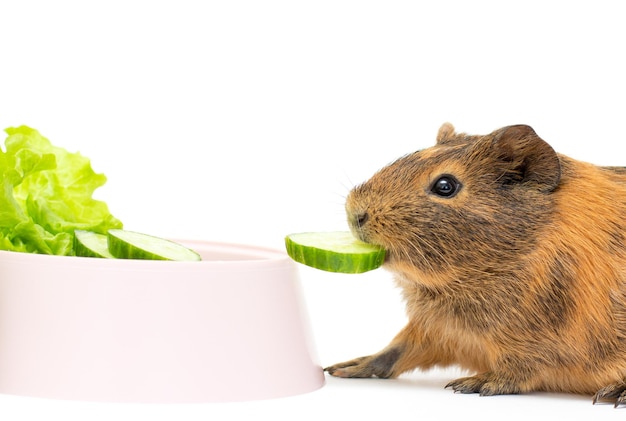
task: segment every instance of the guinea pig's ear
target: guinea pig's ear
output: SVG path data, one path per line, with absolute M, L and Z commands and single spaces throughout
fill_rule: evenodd
M 511 164 L 508 170 L 512 174 L 516 174 L 520 182 L 536 185 L 541 192 L 551 192 L 557 187 L 560 181 L 561 173 L 560 161 L 557 154 L 551 146 L 537 135 L 531 127 L 526 125 L 514 125 L 505 127 L 494 132 L 493 145 L 497 150 L 499 160 Z
M 440 127 L 440 128 L 437 135 L 436 142 L 438 144 L 444 144 L 455 135 L 455 130 L 452 124 L 447 122 Z

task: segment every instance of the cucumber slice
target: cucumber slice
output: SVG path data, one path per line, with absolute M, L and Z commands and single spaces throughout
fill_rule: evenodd
M 131 259 L 163 260 L 182 261 L 197 261 L 201 260 L 200 255 L 194 251 L 180 244 L 164 239 L 141 233 L 117 229 L 112 229 L 108 231 L 108 248 L 112 255 L 118 258 Z
M 335 232 L 299 233 L 286 236 L 285 243 L 288 255 L 297 262 L 325 271 L 345 273 L 360 273 L 376 269 L 383 264 L 386 252 L 382 247 L 366 243 L 357 239 L 349 232 Z
M 89 231 L 80 230 L 76 230 L 75 233 L 74 248 L 76 256 L 84 257 L 115 258 L 108 250 L 108 244 L 107 235 L 102 234 Z

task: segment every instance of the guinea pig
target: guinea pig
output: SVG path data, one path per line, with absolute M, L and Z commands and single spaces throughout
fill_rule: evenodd
M 508 126 L 483 136 L 458 133 L 448 122 L 439 129 L 436 145 L 399 158 L 350 191 L 346 200 L 347 221 L 356 238 L 384 247 L 388 253 L 383 267 L 393 273 L 406 305 L 408 323 L 381 352 L 324 368 L 333 376 L 348 378 L 393 378 L 411 370 L 457 365 L 474 375 L 451 381 L 446 387 L 458 392 L 491 395 L 546 391 L 593 395 L 593 402 L 626 403 L 626 168 L 596 166 L 557 153 L 527 125 Z

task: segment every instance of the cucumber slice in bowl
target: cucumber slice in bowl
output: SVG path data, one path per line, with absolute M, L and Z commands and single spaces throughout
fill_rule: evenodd
M 386 251 L 381 247 L 360 241 L 349 232 L 337 231 L 339 232 L 315 232 L 291 234 L 285 237 L 286 252 L 294 261 L 325 271 L 356 274 L 372 270 L 381 266 L 384 262 Z
M 108 250 L 108 244 L 107 235 L 83 230 L 75 230 L 74 248 L 76 256 L 84 257 L 115 258 Z
M 159 260 L 182 261 L 197 261 L 201 260 L 200 255 L 194 251 L 178 243 L 168 240 L 141 233 L 119 229 L 110 229 L 107 234 L 108 248 L 111 254 L 117 258 L 130 259 Z

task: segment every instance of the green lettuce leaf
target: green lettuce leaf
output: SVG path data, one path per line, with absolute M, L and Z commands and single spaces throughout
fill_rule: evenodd
M 107 181 L 105 175 L 94 173 L 89 159 L 77 153 L 71 153 L 62 148 L 54 146 L 36 130 L 25 126 L 5 130 L 8 135 L 5 141 L 5 150 L 0 150 L 0 249 L 25 252 L 61 255 L 74 255 L 73 245 L 75 229 L 106 233 L 107 229 L 122 228 L 122 223 L 111 214 L 106 203 L 92 198 L 93 192 Z

